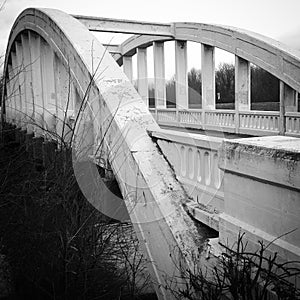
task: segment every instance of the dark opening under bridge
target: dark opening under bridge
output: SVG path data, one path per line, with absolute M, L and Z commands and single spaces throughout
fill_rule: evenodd
M 140 241 L 149 260 L 149 266 L 152 276 L 157 283 L 156 290 L 159 299 L 169 299 L 173 296 L 165 289 L 166 277 L 176 275 L 176 261 L 182 256 L 188 268 L 194 269 L 193 255 L 198 254 L 197 231 L 192 217 L 218 231 L 220 243 L 233 242 L 240 230 L 246 233 L 247 240 L 255 246 L 258 239 L 269 242 L 280 236 L 273 244 L 271 251 L 279 253 L 283 260 L 300 259 L 300 237 L 297 230 L 286 237 L 281 235 L 300 226 L 300 205 L 299 201 L 300 179 L 300 116 L 297 98 L 300 91 L 300 54 L 273 40 L 251 32 L 230 27 L 192 23 L 179 23 L 165 24 L 69 15 L 57 10 L 31 8 L 22 12 L 11 29 L 5 60 L 5 87 L 2 102 L 2 116 L 5 122 L 13 124 L 30 134 L 49 140 L 59 137 L 71 143 L 79 160 L 91 160 L 96 164 L 110 168 L 118 182 L 128 211 Z M 280 81 L 280 112 L 250 111 L 250 62 L 271 73 Z M 235 110 L 215 110 L 215 81 L 214 50 L 216 46 L 235 55 Z M 202 109 L 188 110 L 187 51 L 187 41 L 201 43 Z M 166 109 L 164 42 L 175 39 L 175 57 L 176 109 Z M 231 140 L 172 131 L 162 130 L 158 124 L 266 137 Z M 148 109 L 147 48 L 153 44 L 155 104 L 155 109 Z M 120 45 L 102 45 L 89 31 L 130 33 L 134 35 Z M 137 52 L 137 91 L 132 84 L 132 56 Z M 178 250 L 178 257 L 173 255 L 175 246 Z M 199 261 L 205 266 L 203 256 Z

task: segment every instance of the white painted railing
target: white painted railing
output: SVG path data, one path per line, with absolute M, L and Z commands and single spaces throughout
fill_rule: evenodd
M 203 113 L 201 110 L 194 110 L 190 111 L 184 110 L 179 110 L 178 112 L 179 116 L 179 120 L 182 125 L 187 124 L 192 127 L 197 126 L 202 123 Z
M 212 111 L 205 111 L 205 125 L 209 125 L 205 128 L 208 129 L 207 127 L 218 130 L 218 127 L 221 128 L 227 127 L 227 130 L 231 131 L 230 129 L 234 130 L 235 124 L 235 112 L 232 110 L 216 110 Z
M 217 215 L 224 210 L 223 171 L 218 168 L 218 150 L 222 142 L 222 138 L 187 133 L 161 129 L 163 130 L 151 132 L 151 135 L 156 141 L 161 150 L 174 169 L 177 178 L 183 185 L 189 196 L 192 201 L 188 202 L 187 205 L 196 218 L 214 229 L 218 230 L 218 226 Z
M 292 112 L 294 113 L 290 112 L 288 114 L 287 112 L 285 117 L 286 125 L 286 135 L 299 136 L 300 138 L 300 113 Z
M 202 130 L 212 130 L 232 133 L 263 136 L 264 135 L 276 135 L 280 133 L 280 112 L 268 111 L 242 111 L 237 113 L 232 110 L 226 110 L 204 111 L 201 109 L 194 110 L 172 109 L 154 109 L 150 109 L 153 116 L 160 125 L 182 128 L 190 128 Z M 300 136 L 300 113 L 294 112 L 286 112 L 285 115 L 285 135 Z
M 176 109 L 160 109 L 162 110 L 157 110 L 157 114 L 156 116 L 157 120 L 160 124 L 164 124 L 168 125 L 169 123 L 174 124 L 178 123 L 177 122 L 177 113 Z
M 249 111 L 245 112 L 239 112 L 239 132 L 241 133 L 258 135 L 262 135 L 279 134 L 279 112 L 263 111 Z

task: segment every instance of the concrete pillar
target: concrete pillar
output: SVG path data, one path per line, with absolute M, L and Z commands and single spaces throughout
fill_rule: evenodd
M 19 42 L 15 42 L 16 52 L 17 64 L 19 69 L 18 72 L 19 84 L 20 98 L 22 110 L 21 111 L 21 125 L 22 129 L 26 129 L 26 124 L 28 120 L 27 115 L 27 100 L 26 96 L 27 96 L 26 90 L 25 77 L 25 63 L 23 55 L 23 48 L 21 43 Z
M 251 72 L 250 67 L 250 63 L 242 58 L 235 56 L 235 123 L 236 133 L 239 133 L 239 128 L 240 124 L 239 117 L 239 111 L 248 111 L 251 109 L 250 102 L 250 95 L 251 87 L 250 85 L 251 81 L 250 76 Z
M 250 109 L 250 64 L 248 61 L 236 56 L 235 59 L 235 108 L 239 111 L 249 111 Z
M 55 127 L 56 99 L 55 87 L 54 72 L 54 52 L 47 43 L 41 40 L 41 60 L 42 82 L 43 89 L 44 109 L 44 119 L 45 125 L 51 132 L 55 131 Z
M 15 105 L 14 86 L 14 81 L 15 81 L 13 72 L 12 67 L 9 63 L 7 67 L 8 69 L 8 75 L 7 84 L 5 105 L 6 115 L 6 121 L 10 123 L 14 123 L 15 121 Z
M 16 75 L 14 71 L 14 68 L 12 63 L 10 66 L 9 64 L 9 80 L 11 88 L 11 93 L 10 97 L 11 99 L 12 115 L 12 122 L 15 126 L 17 121 L 18 116 L 17 111 L 17 101 L 18 87 Z M 11 51 L 11 61 L 13 56 Z
M 284 83 L 284 82 L 280 81 L 280 115 L 279 134 L 284 135 L 286 131 L 285 113 L 288 112 L 297 112 L 297 97 L 296 99 L 297 94 L 295 90 L 294 90 L 289 86 Z
M 123 59 L 123 70 L 126 75 L 130 81 L 131 82 L 132 82 L 133 76 L 132 58 L 131 56 L 124 56 Z
M 205 111 L 205 109 L 210 110 L 214 110 L 215 108 L 215 58 L 214 47 L 207 45 L 202 44 L 201 58 L 202 62 L 202 107 Z
M 145 48 L 138 48 L 137 55 L 137 83 L 138 91 L 147 106 L 149 108 L 148 92 L 147 63 L 147 49 Z
M 176 107 L 179 109 L 188 109 L 188 90 L 187 67 L 187 42 L 185 41 L 176 41 L 175 44 L 175 68 L 176 90 Z
M 21 37 L 23 54 L 24 68 L 24 82 L 26 103 L 27 119 L 28 120 L 27 125 L 27 129 L 28 133 L 33 131 L 33 126 L 32 124 L 34 120 L 33 109 L 32 89 L 32 78 L 31 65 L 31 61 L 29 43 L 29 39 L 28 34 L 25 33 L 21 35 Z
M 22 114 L 21 115 L 22 109 L 22 104 L 20 92 L 20 81 L 19 76 L 20 68 L 19 68 L 17 59 L 16 54 L 15 52 L 11 52 L 12 67 L 13 73 L 13 86 L 15 102 L 15 110 L 16 122 L 16 126 L 19 127 L 21 126 L 21 122 Z
M 7 123 L 11 123 L 11 97 L 10 99 L 11 91 L 11 83 L 9 81 L 9 77 L 7 78 L 6 87 L 6 98 L 4 98 L 5 104 L 4 103 L 5 109 L 5 115 L 3 110 L 2 112 L 4 117 L 4 119 Z
M 71 94 L 74 92 L 72 88 L 72 82 L 71 75 L 67 67 L 63 65 L 60 59 L 55 55 L 54 58 L 54 63 L 55 85 L 55 91 L 57 100 L 56 111 L 56 131 L 59 137 L 63 138 L 67 135 L 69 130 L 67 125 L 69 116 L 74 114 L 74 96 Z
M 32 84 L 31 89 L 32 99 L 34 111 L 33 112 L 36 127 L 35 125 L 34 131 L 36 136 L 40 136 L 42 133 L 41 127 L 43 126 L 44 122 L 44 109 L 43 90 L 41 76 L 42 78 L 41 67 L 41 47 L 40 45 L 41 41 L 39 36 L 32 32 L 29 32 L 30 57 L 31 59 Z
M 166 108 L 166 96 L 165 75 L 165 70 L 164 49 L 164 43 L 162 42 L 154 42 L 153 47 L 154 70 L 154 77 L 155 99 L 155 107 L 158 108 Z

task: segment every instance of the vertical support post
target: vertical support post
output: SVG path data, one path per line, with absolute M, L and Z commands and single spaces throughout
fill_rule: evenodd
M 56 127 L 56 131 L 59 137 L 60 137 L 64 140 L 67 135 L 69 135 L 69 127 L 67 126 L 69 121 L 69 116 L 74 115 L 74 95 L 72 95 L 73 91 L 72 86 L 72 81 L 70 71 L 62 63 L 59 58 L 55 54 L 54 59 L 54 63 L 55 85 L 55 89 L 57 100 L 57 106 L 56 110 L 57 118 Z
M 285 113 L 288 112 L 293 112 L 297 111 L 297 106 L 296 91 L 289 86 L 284 83 L 284 82 L 280 81 L 280 115 L 279 134 L 281 135 L 285 135 L 286 129 Z
M 201 56 L 202 72 L 201 77 L 202 75 L 202 128 L 205 129 L 205 125 L 206 121 L 205 118 L 205 114 L 206 110 L 215 110 L 215 54 L 214 47 L 208 45 L 202 44 L 201 49 Z
M 236 133 L 239 133 L 239 128 L 240 124 L 239 119 L 239 111 L 249 111 L 251 106 L 250 105 L 250 90 L 251 92 L 250 83 L 251 83 L 250 78 L 250 63 L 242 58 L 235 56 L 235 127 Z
M 215 54 L 214 47 L 207 45 L 202 44 L 201 58 L 202 68 L 202 98 L 203 108 L 205 109 L 214 110 L 215 108 Z
M 26 96 L 25 75 L 25 65 L 24 61 L 22 45 L 21 43 L 16 41 L 15 43 L 16 51 L 16 55 L 18 70 L 17 69 L 19 81 L 20 107 L 21 109 L 20 111 L 21 123 L 20 125 L 22 129 L 26 129 L 27 117 L 27 101 Z
M 24 78 L 25 96 L 26 102 L 27 116 L 28 122 L 27 126 L 27 130 L 30 134 L 33 130 L 33 126 L 32 123 L 34 119 L 33 118 L 33 104 L 31 92 L 32 77 L 31 66 L 31 62 L 29 44 L 29 40 L 28 35 L 24 33 L 21 36 L 23 54 L 24 70 Z
M 164 43 L 162 42 L 154 42 L 153 48 L 154 70 L 154 77 L 155 99 L 155 107 L 158 108 L 166 108 L 166 96 L 165 75 L 165 69 L 164 48 Z
M 1 113 L 2 113 L 1 117 L 5 117 L 1 120 L 1 124 L 3 119 L 4 122 L 11 123 L 12 121 L 12 106 L 11 108 L 12 100 L 11 96 L 12 94 L 12 87 L 11 80 L 10 80 L 12 77 L 11 70 L 11 66 L 9 65 L 7 65 L 7 73 L 8 71 L 6 82 L 6 97 L 2 97 L 4 98 L 1 100 L 2 106 Z M 4 111 L 5 109 L 5 113 L 4 115 Z
M 137 74 L 138 80 L 137 78 L 138 83 L 137 85 L 139 93 L 147 106 L 148 108 L 149 106 L 148 93 L 148 87 L 147 68 L 147 49 L 145 48 L 138 48 L 137 55 Z
M 132 58 L 132 56 L 124 56 L 123 59 L 123 70 L 126 75 L 130 81 L 131 82 L 132 82 L 133 76 Z
M 11 52 L 12 67 L 14 79 L 13 82 L 14 82 L 13 86 L 15 102 L 15 118 L 16 126 L 19 127 L 21 126 L 21 119 L 22 105 L 20 91 L 20 85 L 19 80 L 20 82 L 19 76 L 20 68 L 18 65 L 17 57 L 15 52 Z
M 7 84 L 6 97 L 5 102 L 6 100 L 5 107 L 7 116 L 5 117 L 8 117 L 7 121 L 11 123 L 15 123 L 16 119 L 16 110 L 15 95 L 16 91 L 15 90 L 16 86 L 16 82 L 12 66 L 8 64 L 8 75 Z
M 55 121 L 56 115 L 56 95 L 55 91 L 54 68 L 54 52 L 46 42 L 41 41 L 41 60 L 42 82 L 43 89 L 44 109 L 44 119 L 46 128 L 51 131 L 55 131 L 56 127 Z
M 41 66 L 41 41 L 39 36 L 32 32 L 29 32 L 30 57 L 31 59 L 31 77 L 32 75 L 31 91 L 33 106 L 33 114 L 36 125 L 34 129 L 35 134 L 37 137 L 42 135 L 42 131 L 40 127 L 43 127 L 44 121 L 44 107 L 43 92 Z
M 176 108 L 179 109 L 188 109 L 188 89 L 187 66 L 187 42 L 185 41 L 176 41 L 175 44 L 175 75 L 176 83 L 175 81 L 176 91 Z

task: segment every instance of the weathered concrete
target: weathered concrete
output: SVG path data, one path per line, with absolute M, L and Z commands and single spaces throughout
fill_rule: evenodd
M 202 45 L 201 51 L 202 71 L 201 75 L 202 85 L 202 108 L 205 109 L 210 110 L 214 110 L 215 108 L 215 48 L 211 46 L 203 44 Z
M 90 135 L 87 140 L 93 142 L 91 149 L 95 158 L 99 156 L 98 149 L 102 150 L 101 146 L 103 137 L 105 147 L 108 151 L 103 158 L 108 159 L 119 184 L 132 221 L 143 248 L 148 257 L 148 262 L 157 293 L 160 299 L 172 299 L 172 294 L 164 288 L 168 280 L 180 275 L 178 268 L 179 262 L 182 258 L 188 267 L 193 269 L 192 254 L 198 251 L 196 228 L 182 205 L 187 198 L 187 194 L 175 177 L 173 171 L 148 134 L 146 130 L 158 130 L 159 128 L 144 102 L 110 55 L 100 43 L 90 34 L 85 26 L 70 16 L 60 11 L 47 9 L 27 9 L 19 16 L 11 32 L 6 59 L 6 65 L 16 38 L 25 29 L 29 29 L 39 36 L 42 47 L 42 75 L 45 66 L 58 59 L 65 68 L 70 70 L 72 82 L 74 109 L 76 127 L 73 146 L 75 151 L 75 159 L 81 155 L 87 144 L 77 139 L 83 131 L 88 120 L 93 120 L 93 130 L 86 132 Z M 42 93 L 44 100 L 43 111 L 49 111 L 49 104 L 53 104 L 52 100 L 57 100 L 56 95 L 48 91 L 58 90 L 59 85 L 64 83 L 51 79 L 49 89 Z M 58 75 L 56 66 L 49 74 Z M 82 106 L 82 99 L 87 100 L 87 105 Z
M 159 83 L 160 76 L 164 77 L 163 63 L 164 59 L 163 41 L 176 39 L 176 88 L 177 110 L 156 109 L 155 114 L 159 120 L 202 129 L 217 129 L 246 134 L 287 134 L 300 135 L 300 114 L 296 112 L 296 91 L 300 92 L 300 55 L 276 42 L 256 34 L 238 29 L 213 25 L 190 23 L 157 24 L 86 17 L 78 17 L 90 30 L 116 32 L 138 32 L 145 35 L 134 36 L 118 47 L 112 46 L 106 49 L 89 33 L 86 27 L 68 15 L 56 10 L 28 9 L 19 16 L 11 32 L 5 65 L 7 71 L 9 100 L 8 119 L 24 129 L 28 128 L 28 116 L 32 116 L 35 125 L 33 129 L 36 143 L 44 142 L 44 137 L 53 139 L 53 134 L 45 134 L 45 129 L 59 135 L 65 141 L 73 145 L 76 159 L 91 159 L 98 164 L 111 167 L 118 181 L 130 215 L 151 267 L 158 295 L 162 299 L 171 299 L 171 294 L 163 288 L 167 281 L 165 274 L 169 276 L 180 275 L 176 268 L 181 255 L 176 256 L 174 248 L 178 248 L 188 266 L 193 268 L 192 253 L 197 251 L 197 232 L 184 207 L 202 222 L 220 231 L 220 239 L 223 243 L 233 241 L 239 229 L 244 230 L 249 241 L 255 246 L 257 238 L 269 242 L 280 236 L 270 247 L 285 259 L 299 258 L 300 241 L 297 232 L 285 233 L 299 226 L 299 155 L 299 143 L 296 139 L 273 138 L 225 141 L 220 166 L 225 172 L 225 189 L 223 194 L 222 173 L 218 168 L 217 141 L 181 135 L 162 133 L 147 108 L 148 94 L 146 48 L 154 42 L 154 55 L 157 59 L 155 72 L 156 98 L 162 100 L 158 106 L 165 107 L 164 87 Z M 249 63 L 258 65 L 277 77 L 281 82 L 281 111 L 262 113 L 249 111 Z M 214 47 L 219 47 L 236 55 L 236 111 L 215 111 Z M 187 77 L 187 40 L 202 43 L 203 74 L 202 83 L 203 109 L 191 112 L 181 108 L 188 108 Z M 138 48 L 138 94 L 130 82 L 132 78 L 132 56 Z M 126 55 L 123 61 L 126 78 L 107 51 L 113 52 L 119 61 Z M 47 145 L 42 153 L 34 151 L 36 158 L 46 164 Z M 24 61 L 30 63 L 30 68 L 24 67 Z M 32 110 L 27 107 L 28 103 L 34 105 Z M 152 139 L 147 133 L 152 131 Z
M 176 103 L 176 107 L 182 109 L 187 109 L 188 107 L 188 89 L 187 66 L 187 42 L 185 41 L 180 41 L 180 40 L 175 42 L 175 81 Z
M 172 36 L 172 26 L 171 24 L 152 22 L 144 22 L 132 20 L 126 20 L 106 18 L 96 17 L 92 16 L 72 15 L 77 19 L 83 23 L 88 29 L 92 31 L 109 32 L 114 32 L 132 34 L 154 35 L 163 36 Z
M 213 229 L 219 231 L 219 225 L 218 214 L 224 210 L 223 173 L 218 167 L 218 150 L 222 142 L 222 138 L 207 136 L 203 136 L 185 132 L 179 132 L 162 129 L 158 131 L 152 131 L 151 135 L 174 170 L 176 176 L 187 192 L 190 200 L 186 202 L 187 209 L 194 218 Z
M 276 136 L 278 137 L 269 137 L 229 140 L 224 141 L 221 149 L 219 165 L 224 171 L 224 193 L 225 199 L 224 212 L 220 216 L 220 239 L 221 243 L 232 246 L 239 232 L 246 232 L 246 238 L 249 242 L 249 248 L 256 248 L 258 240 L 262 240 L 265 244 L 272 243 L 267 249 L 273 252 L 277 252 L 283 261 L 291 261 L 300 259 L 300 159 L 300 141 L 296 138 Z

